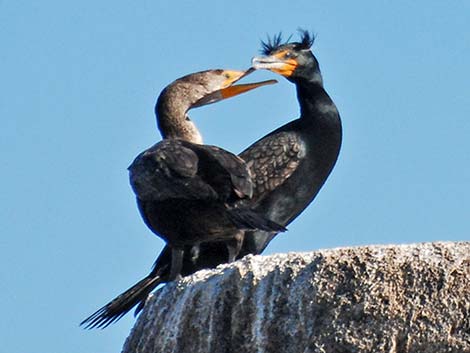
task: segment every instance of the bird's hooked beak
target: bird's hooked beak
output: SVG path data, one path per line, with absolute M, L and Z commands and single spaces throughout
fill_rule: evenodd
M 298 65 L 297 60 L 289 57 L 288 51 L 282 51 L 269 56 L 257 57 L 252 58 L 252 67 L 255 69 L 266 69 L 272 71 L 281 75 L 285 77 L 290 77 L 294 72 Z
M 223 73 L 227 79 L 222 83 L 222 88 L 216 91 L 209 94 L 202 98 L 192 106 L 192 108 L 210 104 L 215 103 L 224 99 L 236 96 L 262 86 L 274 84 L 278 82 L 277 80 L 268 80 L 259 82 L 243 84 L 233 85 L 239 80 L 255 71 L 254 67 L 244 71 L 224 70 Z

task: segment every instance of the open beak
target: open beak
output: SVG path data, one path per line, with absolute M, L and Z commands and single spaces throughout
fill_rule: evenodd
M 297 60 L 293 59 L 283 59 L 284 53 L 282 52 L 275 54 L 270 56 L 260 57 L 254 57 L 252 60 L 252 67 L 255 69 L 266 69 L 272 71 L 281 75 L 285 77 L 290 77 L 298 66 Z
M 211 104 L 228 98 L 236 96 L 262 86 L 274 84 L 278 82 L 277 80 L 268 80 L 259 82 L 243 84 L 233 85 L 239 80 L 255 71 L 252 67 L 245 71 L 239 71 L 225 70 L 229 77 L 224 83 L 224 87 L 204 97 L 197 102 L 191 107 L 199 107 L 205 105 Z
M 224 99 L 229 98 L 249 91 L 256 88 L 277 83 L 279 81 L 275 80 L 265 80 L 267 81 L 262 81 L 253 83 L 243 84 L 233 85 L 226 88 L 219 90 L 223 100 Z

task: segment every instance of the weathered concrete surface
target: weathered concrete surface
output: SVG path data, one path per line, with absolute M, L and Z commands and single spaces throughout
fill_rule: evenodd
M 470 242 L 454 243 L 433 243 L 396 246 L 373 246 L 327 250 L 308 253 L 294 253 L 269 256 L 250 256 L 233 264 L 220 267 L 212 271 L 201 271 L 176 283 L 172 283 L 159 290 L 146 306 L 124 347 L 124 353 L 182 352 L 189 353 L 263 352 L 302 353 L 312 352 L 343 353 L 358 352 L 419 353 L 470 352 Z

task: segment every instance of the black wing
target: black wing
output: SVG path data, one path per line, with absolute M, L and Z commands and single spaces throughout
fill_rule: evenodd
M 173 198 L 194 199 L 216 199 L 218 196 L 214 189 L 198 175 L 199 169 L 199 159 L 197 154 L 188 146 L 182 145 L 182 141 L 174 140 L 163 140 L 140 154 L 135 159 L 129 168 L 130 183 L 136 195 L 140 200 L 149 201 L 161 201 Z
M 238 198 L 251 198 L 253 194 L 253 183 L 250 171 L 244 160 L 236 155 L 216 146 L 204 145 L 196 145 L 197 152 L 201 159 L 201 167 L 207 167 L 200 169 L 205 169 L 210 175 L 205 176 L 209 180 L 215 180 L 218 174 L 230 179 L 223 179 L 224 182 L 230 185 L 231 191 L 235 193 Z
M 248 168 L 242 159 L 231 153 L 215 146 L 200 145 L 180 140 L 163 140 L 139 155 L 133 162 L 129 168 L 131 186 L 139 199 L 145 201 L 161 201 L 173 198 L 202 200 L 219 199 L 226 200 L 234 194 L 239 198 L 251 197 L 253 186 Z
M 296 134 L 285 131 L 271 134 L 253 144 L 240 154 L 240 157 L 245 160 L 251 172 L 254 184 L 253 200 L 252 204 L 259 202 L 287 180 L 296 170 L 305 154 L 305 148 L 298 134 Z
M 289 128 L 295 121 L 281 128 L 283 131 L 277 130 L 256 142 L 239 155 L 247 162 L 252 174 L 254 183 L 254 193 L 250 204 L 253 209 L 259 213 L 265 215 L 272 214 L 268 217 L 273 221 L 285 226 L 295 217 L 295 215 L 287 220 L 283 217 L 278 217 L 269 211 L 277 205 L 273 200 L 274 195 L 276 194 L 275 190 L 288 180 L 299 167 L 306 152 L 306 148 L 298 133 L 292 133 Z M 243 245 L 238 257 L 238 259 L 248 254 L 258 254 L 262 253 L 271 240 L 276 236 L 277 232 L 268 232 L 260 230 L 246 232 Z

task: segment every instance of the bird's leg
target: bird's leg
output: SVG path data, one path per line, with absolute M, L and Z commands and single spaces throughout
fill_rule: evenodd
M 192 261 L 194 265 L 199 257 L 200 251 L 200 244 L 196 244 L 191 247 L 190 253 L 191 261 Z
M 233 238 L 227 241 L 226 244 L 228 251 L 229 254 L 228 261 L 230 263 L 236 260 L 236 258 L 238 255 L 241 249 L 243 243 L 244 235 L 244 231 L 238 231 Z
M 184 249 L 172 247 L 171 262 L 171 268 L 170 272 L 169 281 L 177 280 L 181 279 L 181 273 L 183 265 L 183 263 Z

